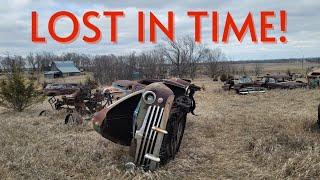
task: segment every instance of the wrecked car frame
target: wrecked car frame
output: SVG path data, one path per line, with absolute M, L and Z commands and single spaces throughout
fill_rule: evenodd
M 104 94 L 98 90 L 92 94 L 92 88 L 89 86 L 81 86 L 79 85 L 77 90 L 73 93 L 60 96 L 61 97 L 55 96 L 51 96 L 48 101 L 52 109 L 58 111 L 62 110 L 66 110 L 67 114 L 65 118 L 65 124 L 71 123 L 76 124 L 82 124 L 84 121 L 84 117 L 93 115 L 94 113 L 103 109 L 106 105 L 111 104 L 110 95 Z M 39 115 L 41 116 L 46 114 L 48 110 L 42 110 Z
M 141 85 L 143 84 L 140 84 L 134 81 L 128 80 L 118 80 L 114 82 L 109 86 L 105 87 L 103 90 L 104 93 L 109 93 L 113 101 L 118 100 L 127 95 L 128 95 L 133 92 L 143 88 L 145 87 Z
M 145 85 L 145 88 L 132 93 L 126 96 L 100 111 L 93 116 L 92 123 L 93 128 L 105 138 L 122 145 L 130 146 L 130 153 L 131 161 L 145 169 L 152 170 L 174 158 L 180 147 L 186 123 L 186 117 L 189 112 L 193 113 L 195 106 L 195 102 L 193 96 L 196 91 L 201 89 L 188 81 L 180 79 L 168 79 L 166 80 L 148 80 L 140 81 L 140 83 Z
M 261 80 L 256 82 L 258 84 L 268 89 L 290 89 L 303 88 L 307 87 L 307 83 L 305 83 L 301 81 L 290 81 L 288 76 L 280 75 L 265 75 Z
M 47 84 L 43 91 L 46 96 L 53 96 L 66 95 L 71 94 L 78 90 L 79 90 L 80 86 L 79 84 L 73 83 L 54 83 L 50 84 Z
M 246 76 L 241 76 L 239 77 L 233 77 L 227 80 L 222 87 L 225 90 L 234 90 L 237 92 L 235 93 L 246 95 L 244 94 L 259 93 L 263 93 L 267 90 L 259 84 L 252 80 L 250 77 Z
M 231 78 L 225 82 L 223 86 L 221 87 L 225 90 L 234 90 L 239 94 L 247 94 L 259 92 L 263 92 L 263 93 L 268 89 L 288 89 L 303 88 L 307 87 L 307 83 L 305 83 L 301 81 L 291 81 L 292 77 L 288 75 L 277 74 L 275 75 L 267 75 L 260 78 L 262 79 L 255 81 L 253 81 L 250 77 L 246 76 L 241 76 L 238 78 Z

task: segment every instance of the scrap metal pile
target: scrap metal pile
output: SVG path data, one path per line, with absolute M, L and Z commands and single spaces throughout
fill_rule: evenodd
M 49 86 L 43 91 L 50 97 L 48 101 L 54 110 L 67 110 L 67 115 L 65 119 L 65 123 L 71 123 L 82 124 L 86 117 L 92 117 L 91 121 L 87 121 L 89 125 L 105 138 L 115 143 L 127 146 L 130 146 L 130 152 L 131 162 L 138 166 L 142 167 L 146 170 L 153 170 L 162 165 L 175 158 L 176 153 L 178 153 L 183 136 L 186 123 L 187 113 L 194 113 L 196 105 L 194 97 L 195 92 L 200 90 L 200 87 L 192 84 L 190 80 L 173 78 L 174 79 L 147 79 L 135 82 L 135 81 L 122 80 L 114 82 L 111 86 L 105 88 L 101 91 L 97 90 L 94 94 L 90 86 L 80 86 L 74 85 L 69 90 L 65 90 L 70 86 L 58 84 Z M 42 111 L 40 115 L 44 114 L 48 111 Z
M 264 93 L 267 90 L 259 84 L 253 81 L 250 77 L 244 76 L 241 77 L 232 77 L 225 82 L 222 88 L 225 90 L 234 90 L 239 94 L 247 94 L 251 93 L 262 92 Z
M 174 159 L 180 148 L 186 124 L 187 114 L 191 112 L 194 116 L 194 111 L 196 107 L 194 96 L 195 92 L 200 90 L 200 87 L 192 84 L 190 80 L 175 78 L 170 79 L 146 79 L 138 81 L 120 80 L 113 82 L 111 86 L 96 90 L 95 86 L 88 85 L 66 84 L 53 84 L 49 85 L 44 89 L 44 93 L 50 97 L 48 101 L 53 109 L 58 111 L 63 109 L 67 111 L 65 119 L 65 123 L 85 124 L 97 131 L 101 136 L 115 143 L 130 147 L 129 155 L 130 156 L 128 164 L 141 167 L 146 170 L 154 170 L 160 166 L 165 164 Z M 258 80 L 254 81 L 248 76 L 232 77 L 226 81 L 223 86 L 223 90 L 235 90 L 238 94 L 263 93 L 268 89 L 286 89 L 303 88 L 307 86 L 307 83 L 296 81 L 290 75 L 265 75 Z M 318 124 L 320 129 L 320 104 L 318 110 Z M 42 115 L 47 113 L 46 109 L 39 114 Z
M 307 87 L 307 83 L 305 83 L 301 81 L 293 81 L 292 76 L 286 75 L 277 74 L 275 75 L 266 75 L 262 77 L 260 77 L 260 80 L 254 81 L 249 77 L 248 76 L 232 77 L 227 80 L 222 87 L 225 90 L 234 90 L 239 94 L 261 93 L 265 93 L 267 89 L 288 89 L 303 88 Z
M 110 98 L 110 95 L 106 93 L 103 93 L 97 89 L 93 94 L 92 91 L 95 87 L 89 85 L 69 84 L 55 84 L 53 85 L 47 85 L 44 89 L 45 94 L 50 97 L 48 101 L 52 109 L 58 111 L 62 110 L 66 110 L 67 114 L 65 118 L 65 124 L 71 123 L 78 124 L 82 124 L 86 118 L 90 118 L 93 114 L 112 102 Z M 47 110 L 42 110 L 39 115 L 45 115 L 47 112 Z

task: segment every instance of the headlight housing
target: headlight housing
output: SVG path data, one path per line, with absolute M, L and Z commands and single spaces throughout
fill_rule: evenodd
M 156 94 L 154 92 L 150 91 L 145 91 L 147 92 L 144 92 L 142 97 L 143 101 L 147 104 L 149 104 L 149 105 L 154 103 L 156 99 Z

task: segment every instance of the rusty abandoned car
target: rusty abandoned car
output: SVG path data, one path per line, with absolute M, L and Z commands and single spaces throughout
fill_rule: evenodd
M 118 80 L 114 82 L 113 81 L 112 85 L 105 88 L 103 90 L 104 93 L 109 93 L 111 96 L 112 100 L 118 100 L 123 97 L 127 95 L 128 95 L 133 92 L 136 87 L 135 87 L 137 84 L 137 82 L 129 80 Z
M 48 96 L 55 96 L 71 94 L 79 90 L 80 86 L 79 84 L 73 83 L 67 83 L 59 84 L 55 83 L 53 84 L 47 84 L 43 90 L 44 94 Z
M 315 68 L 311 70 L 312 71 L 308 73 L 307 76 L 308 83 L 309 87 L 314 88 L 319 87 L 320 85 L 320 70 L 319 68 Z
M 242 94 L 259 93 L 263 93 L 265 92 L 265 88 L 253 81 L 250 77 L 246 76 L 242 76 L 238 77 L 232 77 L 227 80 L 222 87 L 225 90 L 234 90 L 237 92 L 235 93 Z
M 86 116 L 90 119 L 91 115 L 100 110 L 111 102 L 111 100 L 107 98 L 110 97 L 108 94 L 105 94 L 98 90 L 92 94 L 92 86 L 88 85 L 77 85 L 77 90 L 71 94 L 67 93 L 63 94 L 65 92 L 69 92 L 62 89 L 56 93 L 63 96 L 58 97 L 52 94 L 48 94 L 49 97 L 48 101 L 52 109 L 58 111 L 62 110 L 66 110 L 67 114 L 65 118 L 65 124 L 71 123 L 76 124 L 82 124 L 84 121 Z M 39 115 L 45 115 L 47 112 L 47 110 L 42 110 Z
M 146 88 L 132 93 L 126 96 L 112 104 L 104 108 L 99 112 L 94 115 L 91 123 L 94 129 L 105 138 L 115 143 L 127 146 L 130 146 L 130 153 L 131 161 L 147 170 L 154 170 L 160 165 L 166 164 L 170 160 L 174 158 L 180 147 L 186 124 L 187 114 L 194 111 L 195 107 L 195 101 L 193 97 L 194 93 L 201 89 L 187 80 L 177 79 L 168 79 L 166 80 L 148 80 L 140 81 Z
M 261 80 L 257 81 L 256 83 L 268 89 L 291 89 L 302 88 L 306 88 L 308 84 L 301 81 L 294 81 L 289 79 L 293 79 L 290 76 L 286 75 L 279 75 L 275 74 L 277 75 L 268 75 L 264 76 Z
M 239 94 L 246 94 L 260 92 L 264 92 L 268 89 L 289 89 L 302 88 L 306 88 L 308 84 L 301 81 L 294 81 L 295 78 L 288 75 L 276 74 L 274 75 L 266 75 L 262 77 L 261 76 L 259 80 L 255 81 L 253 81 L 249 76 L 232 77 L 227 80 L 222 87 L 225 90 L 234 90 Z

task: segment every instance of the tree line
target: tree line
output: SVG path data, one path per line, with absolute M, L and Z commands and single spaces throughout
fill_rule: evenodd
M 96 81 L 102 84 L 109 83 L 117 79 L 152 78 L 159 78 L 176 77 L 189 78 L 193 79 L 204 75 L 216 79 L 222 75 L 227 76 L 231 74 L 235 74 L 241 72 L 241 68 L 237 68 L 232 65 L 225 54 L 221 49 L 209 47 L 203 44 L 195 43 L 192 37 L 188 36 L 183 36 L 174 41 L 164 40 L 152 49 L 143 51 L 138 53 L 132 52 L 126 55 L 116 55 L 112 54 L 102 55 L 91 55 L 75 53 L 66 53 L 58 55 L 49 52 L 31 53 L 24 57 L 20 56 L 14 56 L 7 54 L 1 58 L 0 67 L 3 71 L 10 71 L 10 67 L 28 68 L 31 73 L 37 75 L 50 70 L 49 66 L 52 61 L 73 61 L 78 68 L 92 73 Z

